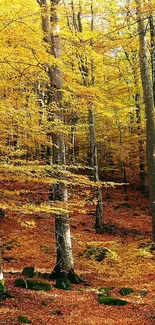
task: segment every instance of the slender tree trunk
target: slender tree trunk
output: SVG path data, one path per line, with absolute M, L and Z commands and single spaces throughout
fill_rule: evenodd
M 78 119 L 78 117 L 76 113 L 72 112 L 71 115 L 71 119 L 70 117 L 71 121 L 71 144 L 70 157 L 71 163 L 75 164 L 75 132 L 76 126 Z
M 140 100 L 140 96 L 138 93 L 133 97 L 135 97 L 136 111 L 136 116 L 137 128 L 138 140 L 139 158 L 139 169 L 140 183 L 140 187 L 141 193 L 145 193 L 145 168 L 144 163 L 145 159 L 144 154 L 145 156 L 144 142 L 142 138 L 142 134 L 141 119 L 141 113 Z
M 0 284 L 4 289 L 4 279 L 2 267 L 2 260 L 1 251 L 0 254 Z
M 90 172 L 90 179 L 95 182 L 99 182 L 98 166 L 97 153 L 97 148 L 95 131 L 94 112 L 94 108 L 92 104 L 91 104 L 89 108 L 88 115 L 89 113 L 89 128 L 90 148 L 89 160 Z M 98 233 L 102 232 L 103 228 L 103 212 L 102 193 L 101 188 L 97 186 L 96 188 L 95 186 L 95 196 L 97 200 L 96 210 L 96 214 L 95 227 L 97 233 Z
M 71 240 L 69 220 L 69 213 L 62 212 L 59 216 L 55 218 L 55 227 L 56 243 L 57 255 L 56 264 L 51 276 L 54 278 L 62 278 L 66 277 L 73 282 L 78 283 L 81 281 L 74 272 L 74 265 L 73 260 Z M 43 30 L 45 34 L 45 41 L 50 44 L 51 48 L 50 53 L 56 58 L 60 58 L 60 38 L 59 34 L 58 13 L 58 8 L 59 0 L 38 0 L 42 10 L 42 22 Z M 65 168 L 66 159 L 65 150 L 65 142 L 63 134 L 60 131 L 59 134 L 53 134 L 53 163 L 58 165 L 58 170 L 57 174 L 55 175 L 56 179 L 56 184 L 51 187 L 50 199 L 63 202 L 67 206 L 68 196 L 68 192 L 62 175 Z M 57 66 L 52 66 L 48 65 L 48 72 L 50 83 L 49 95 L 48 100 L 48 104 L 50 112 L 53 116 L 54 120 L 58 122 L 60 125 L 64 124 L 64 121 L 62 105 L 62 82 L 63 84 L 60 68 Z M 61 173 L 59 171 L 60 169 Z
M 145 106 L 146 122 L 146 133 L 147 143 L 146 141 L 147 149 L 146 147 L 147 155 L 148 178 L 149 186 L 149 191 L 151 206 L 152 217 L 153 231 L 153 240 L 155 240 L 155 135 L 154 114 L 154 110 L 153 91 L 149 73 L 149 69 L 147 53 L 146 35 L 146 31 L 144 23 L 144 19 L 142 9 L 141 2 L 140 0 L 136 0 L 137 10 L 137 20 L 139 36 L 139 49 L 140 67 L 143 92 Z
M 150 33 L 150 39 L 151 51 L 150 49 L 151 56 L 151 60 L 152 76 L 153 91 L 154 105 L 155 103 L 155 26 L 154 17 L 151 10 L 150 11 L 149 17 Z
M 99 181 L 98 169 L 97 152 L 96 137 L 95 133 L 94 112 L 94 108 L 93 103 L 88 102 L 88 112 L 89 134 L 89 151 L 88 156 L 90 171 L 90 176 L 89 174 L 90 179 L 94 181 L 95 182 Z M 91 66 L 89 70 L 88 64 L 88 60 L 87 56 L 83 55 L 77 53 L 77 55 L 79 66 L 79 70 L 80 70 L 83 81 L 83 83 L 85 87 L 94 86 L 95 80 L 94 81 L 93 64 L 93 58 L 91 61 Z M 96 212 L 95 228 L 97 233 L 99 233 L 103 231 L 103 211 L 102 196 L 102 192 L 100 187 L 96 186 L 95 191 L 95 198 L 97 199 Z M 79 1 L 79 10 L 76 18 L 76 14 L 73 0 L 71 1 L 72 15 L 72 21 L 74 28 L 75 33 L 78 32 L 82 33 L 83 29 L 81 18 L 82 12 L 81 4 Z M 93 8 L 93 2 L 92 0 L 91 9 L 91 31 L 93 32 L 94 17 Z M 91 76 L 91 83 L 90 85 L 89 78 L 89 73 Z M 94 47 L 93 46 L 93 44 L 91 40 L 90 46 Z
M 91 167 L 90 171 L 90 175 L 91 179 L 95 182 L 99 182 L 98 162 L 97 146 L 96 141 L 95 123 L 94 116 L 94 105 L 92 104 L 91 103 L 88 109 L 89 123 L 89 129 L 90 149 L 90 167 Z M 97 233 L 99 233 L 103 231 L 103 217 L 104 215 L 102 199 L 102 191 L 101 187 L 97 186 L 95 189 L 95 195 L 97 200 L 96 211 L 95 229 Z M 91 78 L 91 85 L 93 86 L 95 85 L 94 68 L 94 63 L 92 58 L 91 60 L 91 66 L 90 70 Z M 93 32 L 94 28 L 94 19 L 93 4 L 93 0 L 91 2 L 91 32 Z M 93 42 L 91 39 L 90 44 L 90 45 L 93 49 Z

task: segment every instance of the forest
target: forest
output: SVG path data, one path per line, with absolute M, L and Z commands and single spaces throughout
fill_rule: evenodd
M 155 2 L 151 0 L 14 0 L 0 0 L 1 7 L 0 18 L 0 204 L 0 325 L 18 325 L 26 323 L 37 325 L 155 325 L 155 281 L 154 277 L 155 245 L 155 125 L 154 121 L 155 101 Z

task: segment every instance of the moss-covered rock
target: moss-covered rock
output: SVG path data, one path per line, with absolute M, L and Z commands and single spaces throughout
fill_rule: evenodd
M 27 323 L 28 324 L 32 323 L 31 320 L 28 319 L 28 318 L 21 315 L 17 317 L 18 321 L 22 323 Z
M 22 272 L 23 275 L 29 277 L 29 278 L 33 278 L 35 273 L 34 272 L 34 267 L 30 266 L 31 267 L 25 267 Z
M 54 310 L 50 312 L 50 314 L 55 315 L 63 315 L 61 311 L 62 310 Z
M 98 289 L 99 293 L 99 296 L 111 296 L 110 292 L 108 292 L 112 290 L 116 287 L 102 287 Z
M 90 259 L 95 260 L 99 262 L 100 262 L 106 257 L 107 253 L 111 253 L 109 252 L 111 251 L 106 248 L 102 246 L 98 247 L 100 246 L 97 246 L 91 245 L 87 247 L 84 251 L 84 256 L 89 258 Z
M 128 301 L 112 297 L 102 295 L 98 295 L 98 301 L 100 304 L 111 305 L 122 306 L 128 304 Z
M 121 295 L 128 295 L 134 292 L 134 290 L 132 288 L 122 287 L 119 292 Z
M 48 283 L 40 281 L 29 279 L 26 280 L 21 278 L 19 278 L 15 280 L 15 286 L 18 287 L 30 289 L 35 290 L 41 291 L 39 290 L 47 291 L 51 290 L 51 285 Z
M 65 290 L 71 290 L 72 289 L 72 285 L 70 281 L 66 278 L 60 278 L 56 279 L 56 288 L 62 289 Z

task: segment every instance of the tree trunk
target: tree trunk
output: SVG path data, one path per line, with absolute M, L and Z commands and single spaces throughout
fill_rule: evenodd
M 0 254 L 0 284 L 4 289 L 4 279 L 2 267 L 2 262 L 1 251 Z
M 142 10 L 141 1 L 140 0 L 136 0 L 137 10 L 137 19 L 139 38 L 139 49 L 140 67 L 143 92 L 145 106 L 146 122 L 146 136 L 147 140 L 146 144 L 147 160 L 148 173 L 149 191 L 151 206 L 152 217 L 153 231 L 153 240 L 155 240 L 155 137 L 154 114 L 154 110 L 153 91 L 149 73 L 149 69 L 147 53 L 146 35 L 146 29 L 144 23 L 144 19 Z
M 76 275 L 74 272 L 74 266 L 73 261 L 71 240 L 69 220 L 69 214 L 63 211 L 59 216 L 55 218 L 55 226 L 56 246 L 57 254 L 56 265 L 52 273 L 51 278 L 59 278 L 66 277 L 70 280 L 75 283 L 79 283 L 80 279 Z M 38 0 L 42 10 L 42 24 L 43 30 L 45 34 L 45 41 L 50 44 L 51 48 L 50 53 L 56 58 L 60 58 L 60 41 L 58 19 L 58 8 L 59 0 Z M 66 159 L 65 154 L 65 141 L 63 135 L 60 130 L 59 134 L 56 133 L 52 135 L 53 141 L 53 164 L 57 164 L 60 171 L 59 170 L 55 176 L 56 180 L 56 184 L 51 187 L 50 199 L 63 202 L 67 205 L 68 197 L 68 192 L 62 175 L 65 168 Z M 50 82 L 50 86 L 48 100 L 48 104 L 50 112 L 53 116 L 54 121 L 57 121 L 60 126 L 64 123 L 63 111 L 61 106 L 62 104 L 62 79 L 61 72 L 58 66 L 52 66 L 48 65 L 48 73 Z
M 95 131 L 94 114 L 94 108 L 92 104 L 91 104 L 89 108 L 88 115 L 89 113 L 89 130 L 90 146 L 89 159 L 90 175 L 90 179 L 95 182 L 99 182 L 98 166 L 97 155 L 97 148 Z M 103 226 L 103 213 L 102 194 L 101 187 L 96 186 L 95 189 L 95 196 L 97 200 L 96 210 L 96 214 L 95 227 L 97 233 L 98 233 L 102 232 Z
M 151 9 L 150 12 L 149 17 L 150 33 L 150 42 L 151 48 L 150 53 L 151 51 L 151 61 L 152 77 L 153 91 L 154 105 L 155 103 L 155 26 L 154 19 Z
M 136 108 L 136 118 L 137 128 L 138 140 L 139 158 L 139 169 L 140 183 L 140 187 L 141 193 L 145 193 L 146 189 L 145 188 L 145 168 L 144 163 L 145 159 L 144 154 L 145 156 L 144 142 L 142 138 L 142 134 L 141 119 L 141 113 L 140 100 L 140 96 L 138 93 L 134 96 Z M 136 87 L 136 84 L 135 85 Z

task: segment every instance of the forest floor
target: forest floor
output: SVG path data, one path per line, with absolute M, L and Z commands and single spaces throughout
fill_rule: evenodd
M 88 191 L 78 188 L 72 197 L 78 204 L 71 216 L 70 220 L 74 260 L 76 273 L 91 285 L 73 285 L 71 290 L 63 290 L 55 288 L 55 281 L 48 281 L 52 286 L 51 291 L 38 291 L 14 287 L 14 280 L 20 276 L 23 268 L 27 266 L 34 266 L 37 272 L 50 272 L 54 268 L 56 255 L 55 249 L 54 218 L 50 217 L 50 213 L 22 213 L 13 209 L 16 205 L 20 206 L 26 202 L 38 205 L 47 199 L 48 189 L 46 185 L 27 182 L 23 183 L 21 192 L 21 184 L 6 177 L 0 181 L 0 192 L 1 202 L 4 207 L 10 205 L 6 210 L 6 216 L 0 220 L 0 230 L 1 244 L 5 244 L 3 252 L 3 267 L 5 278 L 5 284 L 12 296 L 1 302 L 0 315 L 0 325 L 19 325 L 18 316 L 25 316 L 35 325 L 87 325 L 91 324 L 98 325 L 106 324 L 113 325 L 155 325 L 155 289 L 154 266 L 155 254 L 147 249 L 146 245 L 151 241 L 151 219 L 148 200 L 137 191 L 133 189 L 128 189 L 127 200 L 121 188 L 110 189 L 110 198 L 106 200 L 106 190 L 103 190 L 103 195 L 105 223 L 114 226 L 107 233 L 96 234 L 93 228 L 94 222 L 94 207 L 93 200 L 88 198 Z M 100 288 L 110 288 L 110 296 L 128 300 L 128 304 L 124 306 L 111 306 L 99 304 L 97 298 Z M 99 262 L 83 253 L 88 246 L 103 246 L 113 251 L 104 260 Z M 134 292 L 124 297 L 119 292 L 122 287 L 132 288 Z M 81 204 L 82 200 L 85 200 L 85 205 Z M 120 205 L 125 202 L 129 206 Z

